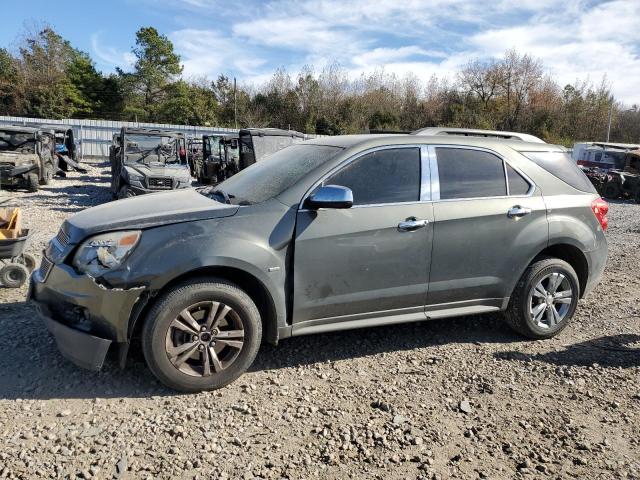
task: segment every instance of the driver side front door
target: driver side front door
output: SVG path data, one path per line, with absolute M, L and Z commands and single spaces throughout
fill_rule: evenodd
M 352 189 L 354 204 L 350 209 L 300 209 L 297 215 L 294 256 L 293 333 L 320 331 L 329 324 L 335 330 L 337 322 L 346 328 L 401 321 L 425 319 L 424 307 L 427 291 L 433 230 L 433 208 L 430 198 L 428 161 L 421 157 L 421 148 L 407 146 L 375 150 L 353 159 L 323 181 L 323 185 L 339 185 Z

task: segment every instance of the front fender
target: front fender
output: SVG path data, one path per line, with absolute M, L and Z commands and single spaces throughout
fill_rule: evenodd
M 262 284 L 271 297 L 277 318 L 278 327 L 286 326 L 287 310 L 286 294 L 287 266 L 296 212 L 291 213 L 282 205 L 279 212 L 254 212 L 250 210 L 230 217 L 175 224 L 144 230 L 138 245 L 126 263 L 126 268 L 105 275 L 104 280 L 115 287 L 144 286 L 151 295 L 161 290 L 171 282 L 189 273 L 208 268 L 233 268 L 250 275 Z M 288 242 L 282 240 L 288 237 Z

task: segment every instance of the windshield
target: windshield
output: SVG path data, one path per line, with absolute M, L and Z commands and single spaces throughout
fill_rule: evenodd
M 126 147 L 125 154 L 125 163 L 179 163 L 179 157 L 177 147 L 177 139 L 171 136 L 135 134 L 125 136 Z
M 21 153 L 35 153 L 35 135 L 32 133 L 9 131 L 0 131 L 0 151 L 9 151 Z
M 216 190 L 221 190 L 230 197 L 231 203 L 240 204 L 250 204 L 263 202 L 278 195 L 297 182 L 308 173 L 334 157 L 340 152 L 342 148 L 329 146 L 296 144 L 281 150 L 241 171 L 215 187 Z
M 213 156 L 216 160 L 220 158 L 221 154 L 220 149 L 220 142 L 225 137 L 219 136 L 210 136 L 206 138 L 208 148 L 207 150 L 209 155 Z

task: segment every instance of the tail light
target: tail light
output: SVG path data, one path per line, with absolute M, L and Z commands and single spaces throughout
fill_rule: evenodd
M 182 146 L 179 150 L 179 156 L 181 157 L 185 157 L 186 155 L 186 151 Z
M 607 214 L 609 210 L 609 205 L 603 198 L 599 198 L 594 200 L 591 204 L 591 208 L 594 214 L 599 222 L 601 226 L 603 231 L 606 231 L 608 224 L 608 219 Z

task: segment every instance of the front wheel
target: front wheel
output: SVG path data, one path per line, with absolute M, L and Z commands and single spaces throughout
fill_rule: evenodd
M 55 173 L 55 169 L 53 165 L 48 163 L 47 165 L 46 163 L 43 173 L 42 184 L 45 185 L 49 185 L 51 182 Z
M 121 199 L 134 197 L 135 193 L 130 189 L 129 189 L 127 185 L 123 185 L 118 192 L 117 197 L 117 199 Z
M 262 326 L 259 312 L 251 298 L 240 287 L 221 279 L 212 278 L 194 280 L 177 286 L 160 297 L 146 317 L 142 335 L 143 352 L 149 368 L 160 381 L 170 388 L 186 392 L 194 392 L 222 388 L 235 380 L 247 370 L 255 358 L 261 342 Z
M 27 191 L 32 192 L 37 192 L 39 188 L 39 181 L 38 174 L 36 173 L 28 173 L 26 176 Z
M 565 261 L 555 258 L 543 258 L 530 265 L 519 281 L 511 297 L 505 316 L 506 321 L 513 329 L 527 337 L 535 339 L 545 339 L 553 337 L 565 328 L 575 312 L 580 294 L 578 278 L 573 268 Z

